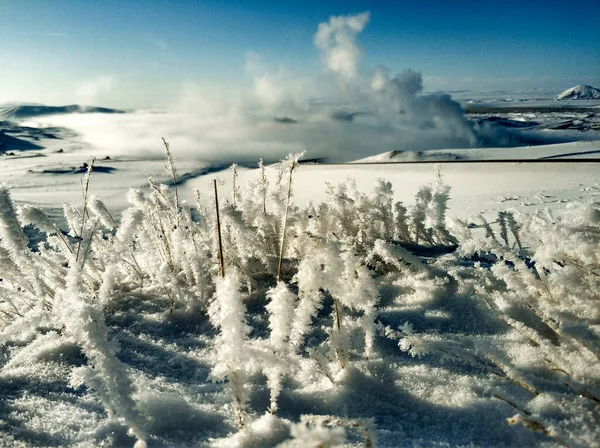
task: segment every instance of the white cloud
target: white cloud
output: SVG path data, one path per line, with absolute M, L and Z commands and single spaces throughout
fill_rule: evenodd
M 260 55 L 253 52 L 246 52 L 245 70 L 247 75 L 252 79 L 253 85 L 253 99 L 257 101 L 259 107 L 271 112 L 278 110 L 282 113 L 287 112 L 292 112 L 298 109 L 303 110 L 307 108 L 307 100 L 310 96 L 315 94 L 314 85 L 309 81 L 281 67 L 276 72 L 271 72 L 266 68 Z
M 80 83 L 75 90 L 78 102 L 85 105 L 94 105 L 101 101 L 102 97 L 113 90 L 117 84 L 117 78 L 109 75 L 103 75 L 91 80 Z
M 258 54 L 250 52 L 245 56 L 245 68 L 250 84 L 249 89 L 239 90 L 213 84 L 201 85 L 189 81 L 182 85 L 180 98 L 168 113 L 139 112 L 134 114 L 51 117 L 47 121 L 74 128 L 95 147 L 108 154 L 151 154 L 162 158 L 164 149 L 159 139 L 163 136 L 168 139 L 174 152 L 180 160 L 191 158 L 217 163 L 256 161 L 259 157 L 271 162 L 284 157 L 289 153 L 306 150 L 309 157 L 325 157 L 331 160 L 345 161 L 393 150 L 420 150 L 477 146 L 483 142 L 503 144 L 495 129 L 481 129 L 466 118 L 460 105 L 448 95 L 423 93 L 423 78 L 420 72 L 408 69 L 396 74 L 381 66 L 369 72 L 359 66 L 361 51 L 355 41 L 369 19 L 369 12 L 351 16 L 331 17 L 327 22 L 320 24 L 313 41 L 322 54 L 325 65 L 330 75 L 310 80 L 280 66 L 274 70 L 269 68 Z M 89 99 L 97 98 L 115 88 L 116 80 L 108 75 L 83 84 L 77 92 Z M 448 78 L 430 77 L 427 81 L 450 85 Z M 478 80 L 462 79 L 464 85 Z
M 323 52 L 323 60 L 326 68 L 346 79 L 352 80 L 357 76 L 359 62 L 362 52 L 356 43 L 356 35 L 363 30 L 369 20 L 370 16 L 370 12 L 365 12 L 360 14 L 349 16 L 334 16 L 330 18 L 328 22 L 319 24 L 317 32 L 314 38 L 314 45 Z

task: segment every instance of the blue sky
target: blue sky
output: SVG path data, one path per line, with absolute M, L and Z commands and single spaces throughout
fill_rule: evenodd
M 244 70 L 245 54 L 250 51 L 260 54 L 265 64 L 274 71 L 282 67 L 303 76 L 318 76 L 322 69 L 319 53 L 312 42 L 319 23 L 328 21 L 329 16 L 371 12 L 369 23 L 356 39 L 364 54 L 362 66 L 365 71 L 382 64 L 395 72 L 410 68 L 423 72 L 426 90 L 522 90 L 536 87 L 561 90 L 575 84 L 588 83 L 600 88 L 600 31 L 596 18 L 600 16 L 600 0 L 565 1 L 561 0 L 446 1 L 413 0 L 360 2 L 356 1 L 254 1 L 250 2 L 202 1 L 0 0 L 0 103 L 11 101 L 35 101 L 47 103 L 85 102 L 118 107 L 158 106 L 168 104 L 181 93 L 182 86 L 190 83 L 223 88 L 236 88 L 249 82 Z

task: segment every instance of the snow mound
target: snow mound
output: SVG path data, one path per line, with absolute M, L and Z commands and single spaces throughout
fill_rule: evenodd
M 566 90 L 561 93 L 555 97 L 556 100 L 575 99 L 600 99 L 600 89 L 595 88 L 588 85 L 577 85 Z

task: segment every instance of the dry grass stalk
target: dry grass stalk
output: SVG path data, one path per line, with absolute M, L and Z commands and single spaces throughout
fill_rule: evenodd
M 282 228 L 282 236 L 280 249 L 280 253 L 278 265 L 277 278 L 277 282 L 280 281 L 282 261 L 284 256 L 286 237 L 286 232 L 288 216 L 292 185 L 292 179 L 293 171 L 296 165 L 296 161 L 294 159 L 290 167 L 289 176 L 288 189 L 286 203 L 284 218 Z
M 216 210 L 217 228 L 219 248 L 219 260 L 220 276 L 225 277 L 224 259 L 223 254 L 222 240 L 220 219 L 219 206 L 218 196 L 217 181 L 215 178 L 214 180 L 215 205 Z
M 175 192 L 176 206 L 177 223 L 179 226 L 179 213 L 180 207 L 178 191 L 177 184 L 177 174 L 172 154 L 170 150 L 170 145 L 163 136 L 162 140 L 166 150 L 168 162 L 168 166 L 165 166 L 165 168 L 170 175 L 171 175 Z
M 89 186 L 91 175 L 95 161 L 95 158 L 92 158 L 90 162 L 87 166 L 87 170 L 82 180 L 82 189 L 84 202 L 83 207 L 83 211 L 81 219 L 81 228 L 79 234 L 79 240 L 76 255 L 76 260 L 78 262 L 81 248 L 81 244 L 83 240 L 83 234 L 85 223 L 85 218 L 87 213 Z

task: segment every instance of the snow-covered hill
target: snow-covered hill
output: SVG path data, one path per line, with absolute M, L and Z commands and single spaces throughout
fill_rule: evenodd
M 115 109 L 100 107 L 94 107 L 77 105 L 57 106 L 33 105 L 13 105 L 0 105 L 0 119 L 9 120 L 37 117 L 40 116 L 64 114 L 83 113 L 124 113 L 124 111 Z
M 588 85 L 577 85 L 566 90 L 561 93 L 554 98 L 558 100 L 577 99 L 600 99 L 600 89 L 595 88 Z

